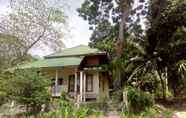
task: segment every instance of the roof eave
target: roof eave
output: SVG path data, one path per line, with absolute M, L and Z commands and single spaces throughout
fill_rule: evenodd
M 83 56 L 81 57 L 88 56 L 101 55 L 107 55 L 107 53 L 105 52 L 97 52 L 99 53 L 95 53 L 83 54 L 71 55 L 57 56 L 47 56 L 43 57 L 46 59 L 55 58 L 70 57 L 79 57 Z

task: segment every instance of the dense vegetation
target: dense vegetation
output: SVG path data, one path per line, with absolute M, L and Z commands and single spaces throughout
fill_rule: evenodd
M 113 59 L 112 64 L 111 62 L 110 67 L 113 71 L 113 77 L 116 78 L 115 86 L 119 87 L 119 91 L 126 84 L 136 84 L 132 86 L 155 93 L 162 91 L 162 95 L 158 97 L 166 98 L 166 89 L 167 84 L 171 94 L 175 96 L 181 93 L 179 87 L 183 87 L 185 85 L 180 85 L 182 82 L 185 75 L 183 71 L 185 67 L 185 49 L 186 45 L 185 34 L 186 19 L 185 14 L 186 9 L 185 6 L 185 1 L 179 0 L 175 0 L 171 1 L 167 0 L 152 0 L 148 1 L 148 6 L 144 1 L 136 8 L 139 8 L 127 16 L 129 18 L 133 17 L 137 13 L 138 17 L 136 22 L 129 20 L 125 29 L 125 34 L 122 35 L 125 37 L 124 44 L 123 55 L 119 58 L 115 59 L 116 54 L 117 50 L 117 44 L 115 49 L 115 43 L 117 43 L 119 30 L 117 28 L 120 22 L 114 22 L 114 16 L 118 16 L 120 20 L 121 11 L 115 13 L 115 9 L 119 9 L 118 7 L 120 7 L 122 0 L 116 1 L 112 0 L 108 1 L 98 1 L 86 0 L 79 11 L 81 16 L 86 20 L 88 20 L 93 29 L 92 41 L 89 45 L 100 48 L 102 50 L 108 51 Z M 144 15 L 146 18 L 145 29 L 140 29 L 140 21 Z M 113 2 L 118 3 L 117 8 L 113 6 Z M 114 23 L 111 23 L 110 18 L 112 18 Z M 160 86 L 162 90 L 156 90 Z M 179 73 L 180 68 L 183 72 Z M 133 2 L 127 4 L 131 5 Z M 134 10 L 130 8 L 132 12 Z M 110 12 L 113 14 L 110 16 Z M 147 7 L 149 9 L 146 11 Z M 100 12 L 103 10 L 105 12 Z M 98 17 L 93 17 L 95 15 Z M 108 15 L 104 15 L 107 13 Z M 122 70 L 121 72 L 118 70 Z M 97 19 L 102 18 L 104 19 Z
M 113 89 L 111 99 L 118 104 L 124 103 L 119 110 L 122 110 L 121 117 L 138 118 L 163 117 L 171 118 L 171 113 L 154 105 L 158 100 L 163 99 L 164 101 L 176 98 L 185 98 L 186 92 L 186 4 L 185 0 L 149 0 L 147 1 L 141 0 L 85 0 L 81 7 L 77 10 L 82 18 L 88 21 L 93 32 L 91 38 L 90 47 L 96 47 L 109 53 L 110 59 L 110 63 L 103 66 L 112 73 L 113 80 L 111 86 Z M 13 12 L 0 21 L 0 44 L 0 59 L 0 105 L 14 101 L 17 104 L 26 106 L 28 113 L 34 113 L 42 111 L 47 111 L 47 106 L 54 103 L 50 98 L 47 87 L 50 83 L 46 76 L 40 75 L 36 70 L 28 71 L 19 70 L 10 72 L 11 68 L 18 65 L 35 59 L 28 53 L 32 47 L 43 44 L 49 46 L 55 50 L 64 45 L 59 39 L 63 34 L 53 26 L 52 23 L 64 24 L 64 19 L 62 10 L 56 4 L 51 7 L 46 0 L 41 0 L 41 2 L 36 2 L 36 0 L 32 0 L 28 2 L 25 0 L 13 0 L 11 6 Z M 59 101 L 59 109 L 45 113 L 37 115 L 44 118 L 49 117 L 84 118 L 94 113 L 100 112 L 101 110 L 106 111 L 104 105 L 106 105 L 105 100 L 99 109 L 94 109 L 97 105 L 93 108 L 87 105 L 78 107 L 62 95 Z M 31 17 L 35 17 L 33 22 Z M 23 5 L 21 1 L 26 2 Z
M 40 75 L 37 74 L 37 72 L 31 71 L 23 71 L 17 70 L 16 72 L 12 73 L 5 73 L 3 78 L 2 80 L 1 78 L 1 83 L 2 85 L 0 89 L 4 96 L 0 96 L 3 98 L 4 97 L 7 99 L 3 101 L 5 102 L 9 102 L 7 101 L 12 100 L 19 104 L 23 105 L 25 106 L 28 113 L 37 113 L 41 111 L 42 107 L 43 104 L 48 105 L 50 100 L 50 95 L 47 87 L 50 85 L 50 82 L 48 78 L 44 76 Z M 4 78 L 7 81 L 3 81 Z M 1 102 L 3 102 L 2 100 Z

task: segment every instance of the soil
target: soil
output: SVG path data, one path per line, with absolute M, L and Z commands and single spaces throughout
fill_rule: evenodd
M 119 113 L 116 111 L 109 111 L 109 112 L 105 114 L 105 118 L 120 118 Z
M 175 118 L 186 118 L 186 99 L 181 98 L 183 99 L 176 98 L 178 99 L 172 99 L 165 102 L 161 102 L 162 105 L 163 103 L 166 108 L 171 110 L 172 111 L 174 116 L 172 117 Z

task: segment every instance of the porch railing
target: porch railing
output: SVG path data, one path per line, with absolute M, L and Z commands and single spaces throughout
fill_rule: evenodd
M 63 86 L 58 86 L 60 85 L 56 86 L 52 86 L 52 96 L 54 96 L 59 97 L 61 93 L 62 87 Z

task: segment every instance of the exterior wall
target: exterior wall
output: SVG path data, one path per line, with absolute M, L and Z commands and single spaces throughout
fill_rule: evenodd
M 85 92 L 88 94 L 94 94 L 96 96 L 100 95 L 99 94 L 99 72 L 95 71 L 88 71 L 84 73 L 89 74 L 93 74 L 93 91 L 91 92 Z
M 63 85 L 61 87 L 62 90 L 66 92 L 68 92 L 68 83 L 69 75 L 71 75 L 75 74 L 75 69 L 78 67 L 67 67 L 63 68 L 57 68 L 43 69 L 43 72 L 46 73 L 47 77 L 48 76 L 50 77 L 48 78 L 55 79 L 56 75 L 56 70 L 58 73 L 58 78 L 63 78 Z
M 101 64 L 108 62 L 105 60 L 108 58 L 102 55 L 95 55 L 93 56 L 85 56 L 85 57 L 82 62 L 81 65 L 82 69 L 84 67 L 99 66 Z
M 85 65 L 98 65 L 99 63 L 99 57 L 97 56 L 93 56 L 89 57 L 86 57 L 85 60 Z

